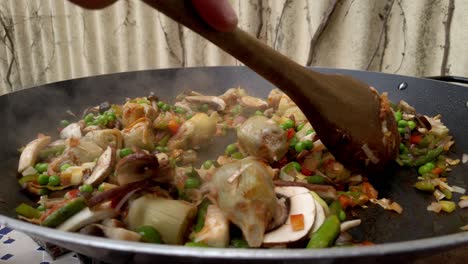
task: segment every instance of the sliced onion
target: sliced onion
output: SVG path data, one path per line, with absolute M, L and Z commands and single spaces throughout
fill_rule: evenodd
M 460 193 L 461 194 L 465 194 L 466 190 L 464 188 L 457 186 L 451 186 L 452 190 L 453 188 L 452 192 Z
M 364 144 L 361 148 L 372 163 L 376 164 L 380 161 L 379 160 L 374 154 L 367 144 Z
M 460 208 L 467 208 L 468 206 L 468 200 L 460 200 L 460 202 L 458 204 Z
M 466 225 L 465 225 L 461 227 L 459 228 L 464 231 L 468 231 L 468 224 Z
M 464 164 L 468 162 L 468 154 L 463 153 L 465 154 L 462 155 L 462 163 Z
M 352 228 L 359 226 L 361 223 L 362 222 L 361 219 L 356 219 L 354 220 L 346 221 L 342 223 L 341 223 L 340 227 L 340 231 L 343 232 L 344 232 Z
M 433 194 L 437 201 L 439 201 L 446 197 L 446 195 L 441 192 L 442 191 L 436 190 L 433 193 Z
M 437 202 L 433 202 L 427 207 L 427 211 L 430 211 L 438 213 L 442 210 L 442 206 L 438 203 Z
M 121 207 L 125 204 L 134 193 L 140 189 L 135 189 L 131 191 L 124 196 L 115 207 L 114 209 L 116 212 L 120 211 Z

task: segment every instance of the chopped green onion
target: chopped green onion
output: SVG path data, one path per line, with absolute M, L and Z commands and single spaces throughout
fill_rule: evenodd
M 206 244 L 201 242 L 188 242 L 184 244 L 186 245 L 184 246 L 191 247 L 210 247 Z
M 249 248 L 249 246 L 247 242 L 245 241 L 247 240 L 241 239 L 232 239 L 231 241 L 231 245 L 235 248 Z
M 208 207 L 211 203 L 209 199 L 205 198 L 200 204 L 198 210 L 196 220 L 196 222 L 194 226 L 194 230 L 195 232 L 199 232 L 204 226 L 206 215 Z
M 414 187 L 418 189 L 418 190 L 425 191 L 429 191 L 431 192 L 435 190 L 435 187 L 433 183 L 429 180 L 425 180 L 423 181 L 419 181 L 415 183 Z
M 456 206 L 454 202 L 452 201 L 440 201 L 438 202 L 441 206 L 443 211 L 449 213 L 453 212 L 455 210 Z

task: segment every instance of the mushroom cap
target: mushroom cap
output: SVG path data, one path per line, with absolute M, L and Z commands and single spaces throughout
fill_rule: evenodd
M 141 181 L 148 178 L 156 176 L 158 172 L 159 165 L 158 160 L 154 155 L 148 154 L 144 152 L 138 152 L 129 155 L 123 158 L 118 162 L 116 166 L 115 173 L 116 179 L 119 185 L 124 185 L 129 183 Z
M 316 203 L 309 190 L 303 187 L 289 186 L 284 186 L 280 187 L 275 187 L 275 192 L 286 197 L 290 200 L 290 205 L 289 216 L 284 224 L 277 228 L 264 235 L 263 244 L 268 245 L 284 244 L 297 241 L 308 235 L 314 224 L 316 212 Z M 302 230 L 294 231 L 291 222 L 291 215 L 303 215 L 304 228 Z
M 51 143 L 51 136 L 39 136 L 38 138 L 28 143 L 22 152 L 20 158 L 18 168 L 18 172 L 20 173 L 22 172 L 30 166 L 34 166 L 35 162 L 36 163 L 39 152 L 41 150 Z
M 105 180 L 111 173 L 113 168 L 116 161 L 116 156 L 115 149 L 110 146 L 107 147 L 107 148 L 99 158 L 91 174 L 84 182 L 85 184 L 89 184 L 95 186 L 99 184 Z

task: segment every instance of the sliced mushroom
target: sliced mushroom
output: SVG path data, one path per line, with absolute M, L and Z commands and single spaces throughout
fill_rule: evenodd
M 250 96 L 243 96 L 238 100 L 241 106 L 253 110 L 253 111 L 258 110 L 263 111 L 268 108 L 268 103 L 265 101 L 259 98 Z
M 37 161 L 37 158 L 40 151 L 49 145 L 51 141 L 51 137 L 49 136 L 42 136 L 44 135 L 40 136 L 36 139 L 27 144 L 21 154 L 18 167 L 18 172 L 21 173 L 27 168 L 31 166 L 34 166 Z
M 93 170 L 91 175 L 83 182 L 86 184 L 96 186 L 104 181 L 111 173 L 116 161 L 116 156 L 115 149 L 110 146 L 107 147 L 107 148 L 97 161 L 96 165 Z
M 194 235 L 194 242 L 201 242 L 209 246 L 214 247 L 219 247 L 224 248 L 228 246 L 229 240 L 229 222 L 227 218 L 223 214 L 219 207 L 215 205 L 209 205 L 207 209 L 204 225 L 202 229 Z
M 73 232 L 78 230 L 85 226 L 101 221 L 105 219 L 114 217 L 117 213 L 110 206 L 110 202 L 107 202 L 95 209 L 91 209 L 88 207 L 86 207 L 76 214 L 69 218 L 56 228 L 59 230 Z
M 311 235 L 317 231 L 323 223 L 325 221 L 326 217 L 324 208 L 322 207 L 318 201 L 314 199 L 315 203 L 316 211 L 314 223 L 311 231 L 310 234 Z
M 298 241 L 307 236 L 311 230 L 315 221 L 316 207 L 315 201 L 308 189 L 301 187 L 276 187 L 275 192 L 288 198 L 290 202 L 289 216 L 286 222 L 278 228 L 265 234 L 263 241 L 265 246 L 269 246 L 279 244 L 286 244 L 292 242 Z M 291 217 L 295 215 L 303 215 L 303 224 L 304 228 L 300 230 L 294 231 L 291 222 Z
M 85 234 L 97 236 L 101 236 L 116 240 L 135 241 L 137 242 L 141 240 L 141 236 L 140 234 L 121 227 L 111 227 L 99 224 L 94 224 L 87 226 L 80 230 L 80 233 Z
M 144 152 L 136 152 L 138 153 L 131 154 L 125 157 L 118 162 L 116 166 L 115 173 L 116 180 L 119 185 L 124 185 L 129 183 L 141 181 L 148 178 L 158 176 L 158 170 L 159 166 L 158 159 L 154 155 L 148 154 Z
M 226 104 L 223 99 L 220 98 L 216 96 L 215 96 L 196 95 L 198 96 L 189 96 L 185 97 L 185 100 L 190 103 L 203 104 L 207 104 L 213 108 L 217 111 L 222 111 L 226 108 Z
M 278 126 L 274 121 L 262 116 L 253 116 L 246 120 L 240 127 L 237 132 L 239 146 L 243 152 L 245 152 L 249 155 L 261 158 L 271 162 L 280 160 L 288 150 L 287 137 L 283 129 Z
M 73 138 L 82 138 L 81 127 L 78 123 L 71 123 L 60 131 L 60 136 L 62 139 Z

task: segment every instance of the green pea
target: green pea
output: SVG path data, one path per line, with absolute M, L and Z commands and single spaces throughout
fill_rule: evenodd
M 295 122 L 290 119 L 288 119 L 282 123 L 281 126 L 284 130 L 286 130 L 290 128 L 293 128 L 295 124 L 293 123 Z
M 175 113 L 182 114 L 186 113 L 186 110 L 184 108 L 180 107 L 176 107 L 174 110 Z
M 48 185 L 52 186 L 56 186 L 60 185 L 61 181 L 59 176 L 55 175 L 53 175 L 49 177 L 48 181 Z
M 48 168 L 48 163 L 37 163 L 35 166 L 35 170 L 40 173 L 46 172 Z
M 237 145 L 235 143 L 231 143 L 233 144 L 230 144 L 226 147 L 225 152 L 228 155 L 230 155 L 237 151 Z
M 44 205 L 39 205 L 36 209 L 40 211 L 45 211 L 46 209 Z
M 86 123 L 90 123 L 94 121 L 94 115 L 90 113 L 91 114 L 89 114 L 85 116 L 84 120 Z
M 61 127 L 65 127 L 69 125 L 70 125 L 70 121 L 66 120 L 62 120 L 61 119 L 60 124 Z
M 211 160 L 207 160 L 203 163 L 203 167 L 206 169 L 210 169 L 212 167 L 213 163 Z
M 396 122 L 400 122 L 398 121 L 402 120 L 402 113 L 399 111 L 398 111 L 394 113 Z
M 93 187 L 91 185 L 87 184 L 83 184 L 83 185 L 79 187 L 79 191 L 85 193 L 89 193 L 93 192 Z
M 191 247 L 210 247 L 206 244 L 201 242 L 188 242 L 184 244 L 186 245 L 184 246 Z
M 41 185 L 47 185 L 49 182 L 49 176 L 45 174 L 41 174 L 37 179 L 38 183 Z
M 299 153 L 300 152 L 304 150 L 305 148 L 305 146 L 303 142 L 297 142 L 295 146 L 295 151 Z
M 201 180 L 199 178 L 195 177 L 189 177 L 185 182 L 184 188 L 187 189 L 192 189 L 199 188 L 201 184 Z
M 105 188 L 103 184 L 101 184 L 100 186 L 99 184 L 98 191 L 101 192 L 105 191 Z
M 304 140 L 303 142 L 305 149 L 310 150 L 313 148 L 313 142 L 310 140 Z
M 105 125 L 103 126 L 107 125 L 108 121 L 105 115 L 99 115 L 96 119 L 97 123 L 101 125 Z
M 64 164 L 60 166 L 60 171 L 62 171 L 62 172 L 66 170 L 70 167 L 71 167 L 71 165 L 67 163 Z
M 313 184 L 321 184 L 325 183 L 325 178 L 319 175 L 314 175 L 307 178 L 308 183 Z
M 400 153 L 404 153 L 408 151 L 408 148 L 402 143 L 400 143 L 399 150 L 400 148 Z
M 429 167 L 425 165 L 421 166 L 420 166 L 418 170 L 419 174 L 423 175 L 423 174 L 431 172 L 432 169 Z
M 309 135 L 315 132 L 313 129 L 309 129 L 306 133 L 306 135 Z
M 232 239 L 231 241 L 231 245 L 235 248 L 249 248 L 249 246 L 247 242 L 243 239 Z
M 301 165 L 297 162 L 294 161 L 290 163 L 292 164 L 292 165 L 296 171 L 301 171 Z
M 296 143 L 297 145 L 298 139 L 298 138 L 294 136 L 295 137 L 291 138 L 290 143 L 290 148 L 295 148 Z
M 424 165 L 427 166 L 431 169 L 429 170 L 431 170 L 435 168 L 435 164 L 432 162 L 428 162 Z
M 165 105 L 162 105 L 161 109 L 164 111 L 169 111 L 171 107 L 171 106 L 167 104 L 163 104 Z
M 141 241 L 149 243 L 152 243 L 161 244 L 162 242 L 161 234 L 157 231 L 154 227 L 146 225 L 147 226 L 141 226 L 136 229 L 136 232 L 140 234 L 141 236 Z
M 235 114 L 239 114 L 242 110 L 242 107 L 240 105 L 236 105 L 232 108 L 231 113 Z
M 259 116 L 263 116 L 264 114 L 264 113 L 258 110 L 255 112 L 255 115 Z
M 200 111 L 205 112 L 207 112 L 209 109 L 209 105 L 207 104 L 202 104 L 200 107 Z
M 124 148 L 119 150 L 119 154 L 120 158 L 122 158 L 134 153 L 132 149 L 130 148 Z
M 110 122 L 115 121 L 116 117 L 115 113 L 111 112 L 109 112 L 106 116 L 107 120 Z
M 399 127 L 403 128 L 408 126 L 408 122 L 405 120 L 402 120 L 398 121 L 398 127 Z
M 162 101 L 158 101 L 157 104 L 158 107 L 161 108 L 162 108 L 162 107 L 165 103 Z
M 305 123 L 302 123 L 298 125 L 297 124 L 296 131 L 300 131 L 305 125 Z
M 402 134 L 406 133 L 406 129 L 404 128 L 398 127 L 398 130 L 400 134 Z
M 240 159 L 244 158 L 243 154 L 239 152 L 234 152 L 236 153 L 231 154 L 231 157 L 235 159 Z
M 408 120 L 408 127 L 412 130 L 416 128 L 416 123 L 414 121 L 410 120 L 409 122 Z

